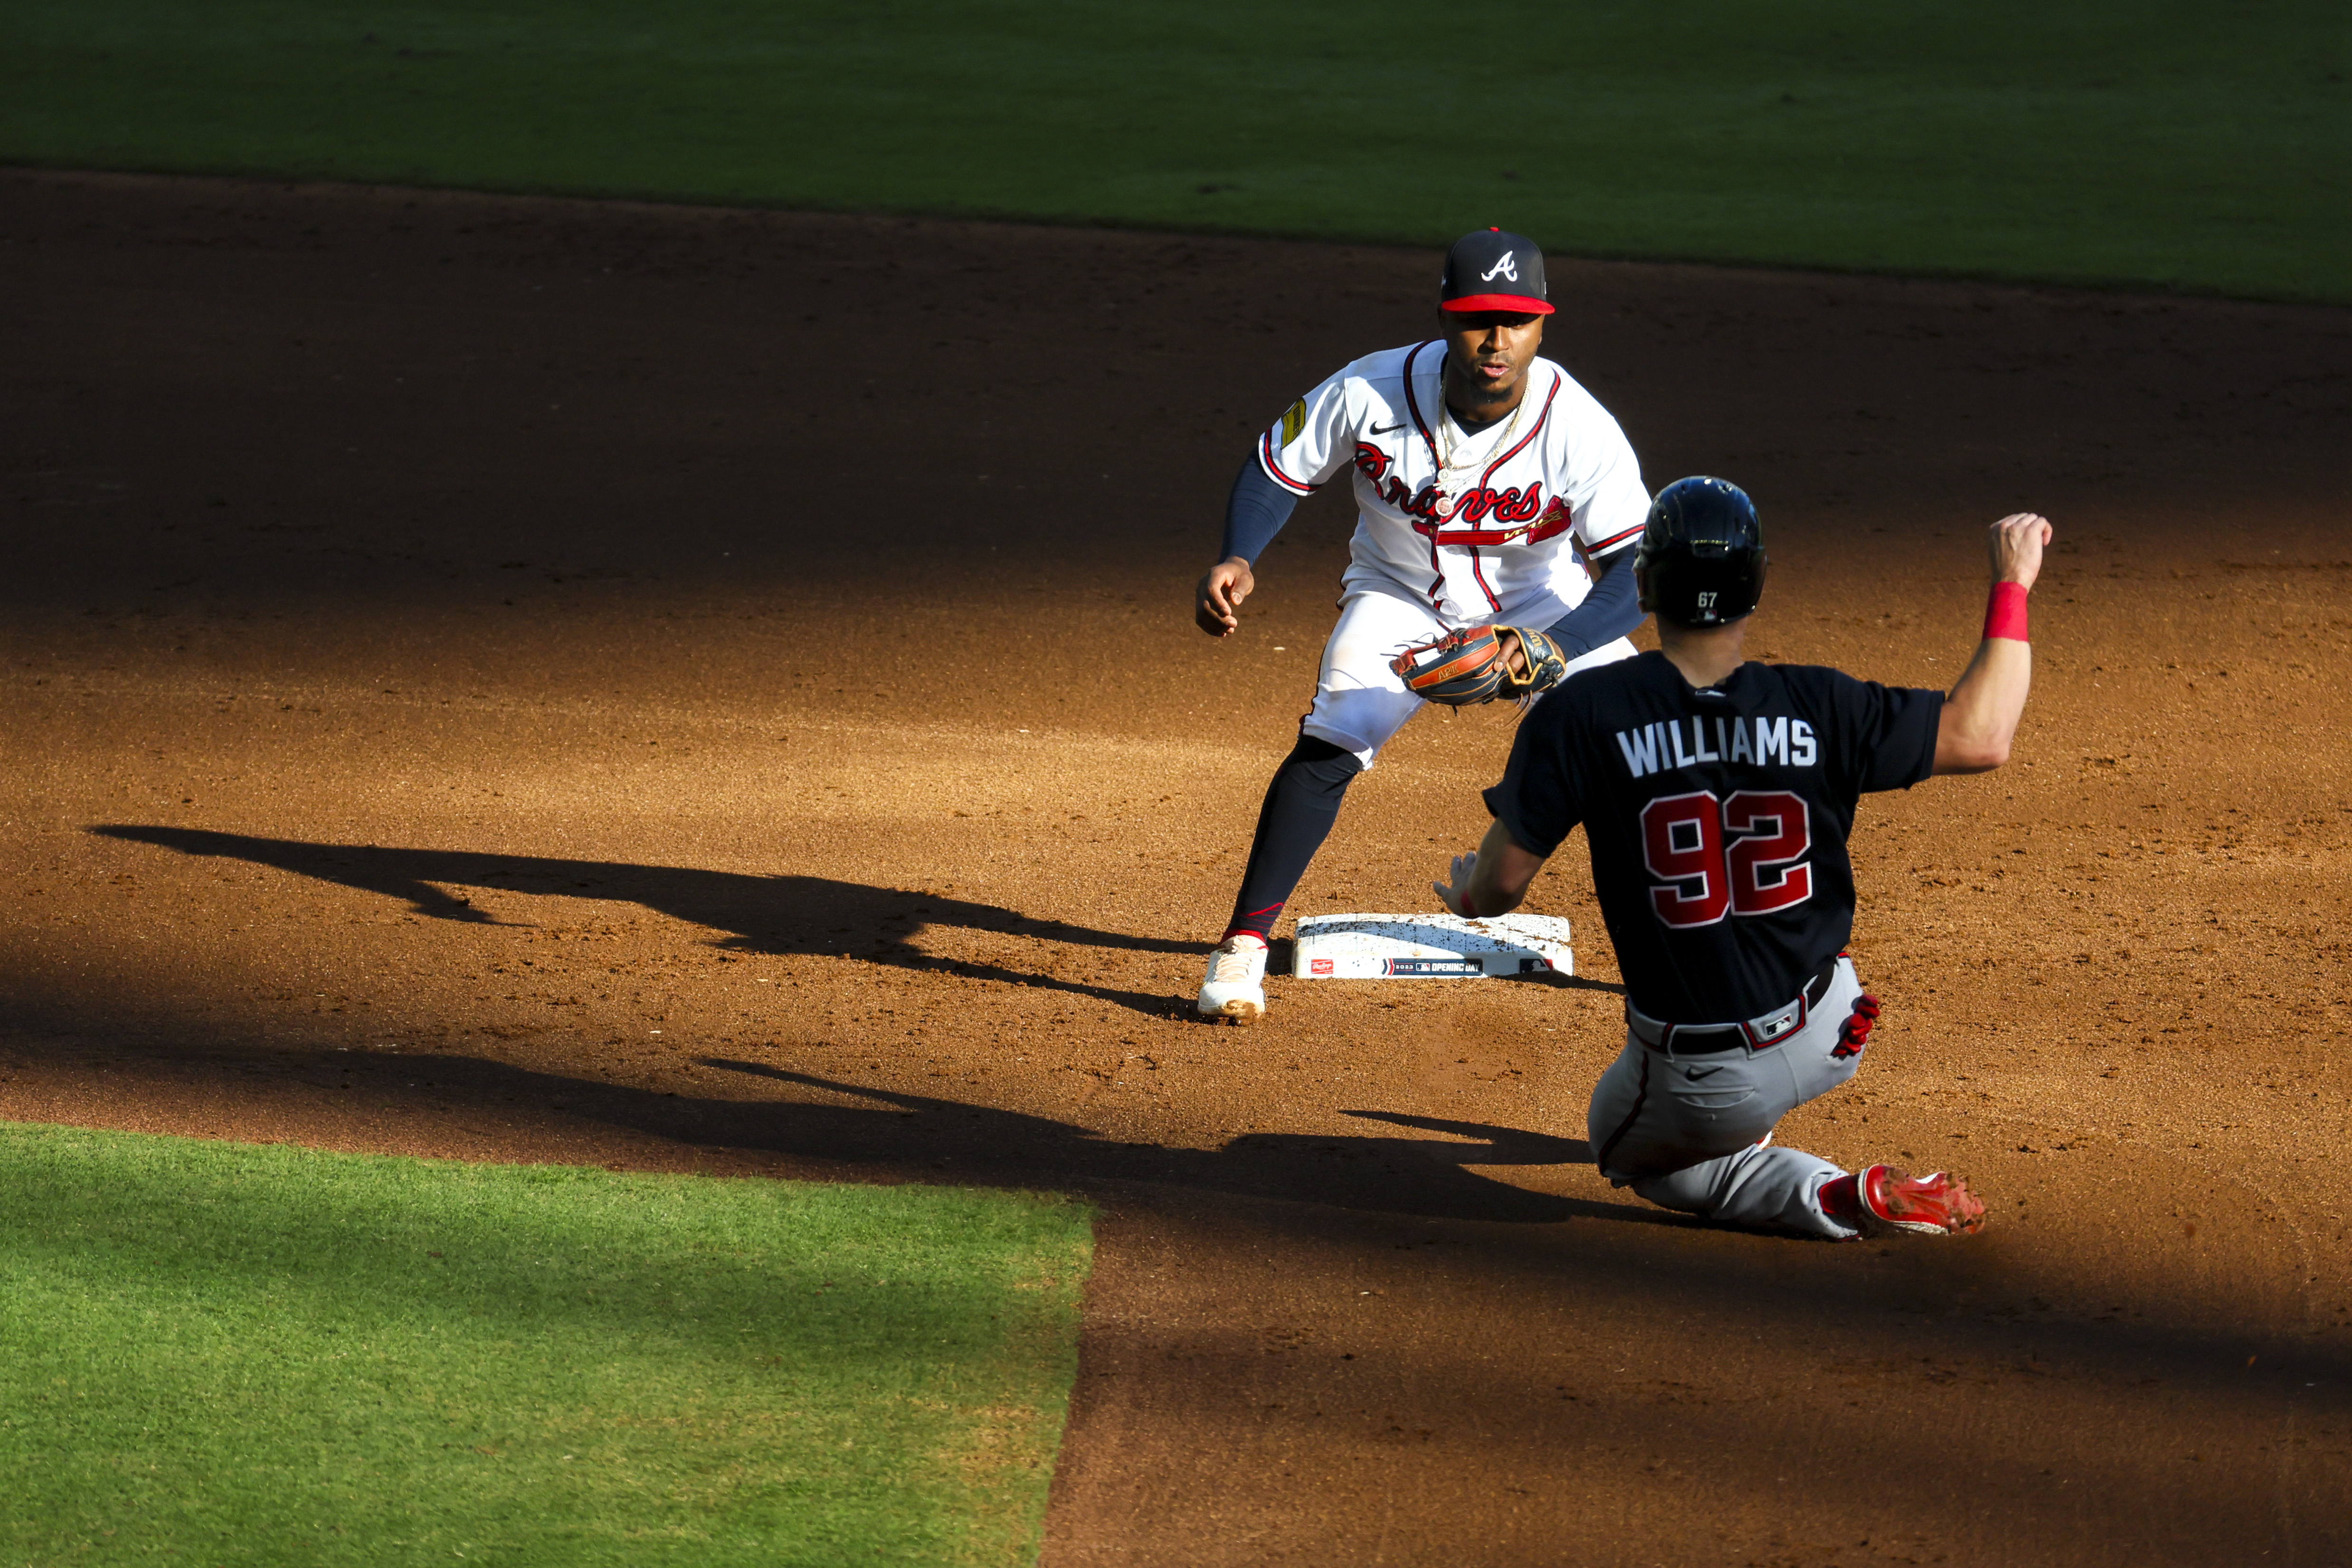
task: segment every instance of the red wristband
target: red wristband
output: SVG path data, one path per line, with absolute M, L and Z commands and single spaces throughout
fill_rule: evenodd
M 2003 638 L 2029 642 L 2027 608 L 2028 590 L 2021 584 L 2011 582 L 2000 582 L 1992 585 L 1989 598 L 1983 634 L 1985 639 Z

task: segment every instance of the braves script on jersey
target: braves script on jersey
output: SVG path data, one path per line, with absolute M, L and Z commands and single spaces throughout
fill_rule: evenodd
M 1291 407 L 1260 440 L 1259 461 L 1270 479 L 1302 496 L 1351 465 L 1360 514 L 1346 586 L 1360 587 L 1362 574 L 1377 574 L 1421 596 L 1453 625 L 1478 625 L 1548 589 L 1570 607 L 1583 599 L 1588 581 L 1567 547 L 1571 538 L 1589 558 L 1628 545 L 1640 534 L 1650 504 L 1634 456 L 1613 417 L 1559 366 L 1540 357 L 1530 363 L 1526 395 L 1515 413 L 1474 434 L 1465 433 L 1444 405 L 1442 383 L 1445 347 L 1434 342 L 1369 354 L 1336 374 Z
M 1664 1022 L 1699 1024 L 1747 1019 L 1787 1003 L 1850 938 L 1855 892 L 1846 847 L 1860 794 L 1911 786 L 1932 772 L 1943 694 L 1867 683 L 1826 668 L 1744 663 L 1717 688 L 1695 689 L 1663 655 L 1655 652 L 1570 677 L 1522 723 L 1503 781 L 1486 793 L 1486 804 L 1521 847 L 1548 858 L 1579 821 L 1587 828 L 1596 890 L 1633 1006 Z

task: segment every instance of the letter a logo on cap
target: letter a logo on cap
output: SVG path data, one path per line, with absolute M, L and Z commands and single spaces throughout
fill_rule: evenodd
M 1523 236 L 1492 228 L 1462 236 L 1449 249 L 1440 280 L 1440 309 L 1451 311 L 1538 315 L 1553 314 L 1553 308 L 1547 299 L 1544 254 L 1534 241 Z

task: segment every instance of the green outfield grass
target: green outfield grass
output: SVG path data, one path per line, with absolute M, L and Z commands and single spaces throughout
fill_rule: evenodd
M 1519 227 L 1559 251 L 2161 286 L 2285 298 L 2352 300 L 2352 10 L 2338 0 L 2284 0 L 2237 9 L 2169 0 L 2050 5 L 2045 0 L 1720 0 L 1685 5 L 1497 0 L 1472 10 L 1392 0 L 1202 0 L 1181 5 L 938 0 L 14 0 L 0 8 L 0 159 L 48 163 L 297 175 L 716 202 L 975 215 L 1439 244 L 1476 223 Z
M 1087 1211 L 1067 1202 L 1003 1193 L 616 1175 L 574 1168 L 477 1166 L 0 1124 L 0 1563 L 644 1564 L 1025 1563 L 1034 1561 L 1075 1357 L 1077 1294 L 1091 1255 Z

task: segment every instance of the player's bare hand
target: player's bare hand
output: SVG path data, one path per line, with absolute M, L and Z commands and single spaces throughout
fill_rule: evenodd
M 1467 914 L 1462 901 L 1474 876 L 1478 858 L 1477 852 L 1474 850 L 1452 857 L 1449 868 L 1450 884 L 1433 882 L 1433 889 L 1448 911 L 1457 915 Z
M 1232 635 L 1238 627 L 1237 609 L 1255 588 L 1254 574 L 1248 563 L 1235 556 L 1213 565 L 1200 580 L 1196 598 L 1196 623 L 1206 634 L 1220 637 Z
M 1990 527 L 1988 543 L 1993 582 L 2013 582 L 2030 590 L 2038 577 L 2044 548 L 2053 534 L 2053 525 L 2039 514 L 2021 513 L 2003 518 Z
M 1515 679 L 1524 680 L 1528 668 L 1520 639 L 1515 630 L 1507 627 L 1496 627 L 1496 644 L 1506 666 Z

